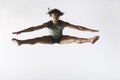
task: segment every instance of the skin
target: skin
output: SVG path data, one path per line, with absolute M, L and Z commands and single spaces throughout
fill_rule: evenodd
M 100 37 L 98 36 L 97 36 L 90 38 L 80 38 L 72 36 L 67 35 L 63 35 L 63 36 L 60 41 L 60 44 L 73 43 L 71 42 L 80 43 L 84 43 L 88 42 L 93 43 Z M 19 40 L 14 38 L 12 39 L 17 45 L 26 44 L 30 44 L 41 43 L 48 44 L 52 44 L 52 42 L 51 38 L 48 37 L 50 36 L 41 36 L 43 37 L 39 37 L 31 39 L 23 40 Z M 28 28 L 20 31 L 14 32 L 12 33 L 17 35 L 25 32 L 30 32 L 35 30 L 42 29 L 47 27 L 47 23 L 42 23 L 44 24 L 33 27 Z M 95 30 L 87 28 L 82 26 L 78 26 L 68 23 L 65 24 L 66 26 L 67 27 L 78 30 L 83 31 L 94 32 L 98 32 L 98 30 Z M 51 19 L 54 24 L 57 25 L 59 21 L 59 17 L 61 17 L 56 13 L 52 13 L 51 15 Z

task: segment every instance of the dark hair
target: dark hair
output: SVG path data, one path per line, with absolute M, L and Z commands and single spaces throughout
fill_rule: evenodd
M 53 10 L 49 10 L 48 13 L 51 17 L 52 12 L 53 13 L 56 13 L 60 16 L 62 16 L 64 13 L 57 9 L 51 9 Z

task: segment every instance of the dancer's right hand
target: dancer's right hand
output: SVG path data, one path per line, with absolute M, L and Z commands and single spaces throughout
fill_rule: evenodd
M 17 35 L 21 33 L 20 31 L 18 32 L 12 32 L 12 34 L 16 34 Z

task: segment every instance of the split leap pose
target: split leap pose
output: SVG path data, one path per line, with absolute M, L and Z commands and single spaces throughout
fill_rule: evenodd
M 90 38 L 80 38 L 72 36 L 67 35 L 63 35 L 63 29 L 66 27 L 72 28 L 78 30 L 85 31 L 94 32 L 98 32 L 98 30 L 95 30 L 91 29 L 81 26 L 74 25 L 68 22 L 66 22 L 62 20 L 61 20 L 58 18 L 64 14 L 64 13 L 57 9 L 53 9 L 51 10 L 48 11 L 49 16 L 50 14 L 51 20 L 40 25 L 31 27 L 20 31 L 14 32 L 12 33 L 14 34 L 18 34 L 16 35 L 26 32 L 30 32 L 36 30 L 42 29 L 44 28 L 48 28 L 49 32 L 49 35 L 35 38 L 31 39 L 23 40 L 19 40 L 14 38 L 11 40 L 19 46 L 23 44 L 33 44 L 37 43 L 52 44 L 57 43 L 62 44 L 71 43 L 73 42 L 82 44 L 80 43 L 86 43 L 88 42 L 94 44 L 99 38 L 99 36 L 95 36 Z

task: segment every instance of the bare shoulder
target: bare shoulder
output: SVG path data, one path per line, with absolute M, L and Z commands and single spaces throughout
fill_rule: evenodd
M 35 26 L 37 30 L 38 29 L 39 29 L 47 27 L 50 21 L 46 21 L 48 22 L 45 22 L 37 26 Z
M 46 21 L 48 22 L 45 22 L 40 26 L 47 27 L 51 21 Z
M 43 25 L 46 25 L 50 23 L 52 21 L 46 21 L 48 22 L 44 22 Z
M 66 26 L 69 26 L 71 24 L 68 22 L 60 20 L 60 22 Z
M 74 25 L 69 22 L 65 22 L 66 27 L 75 27 L 75 25 Z

